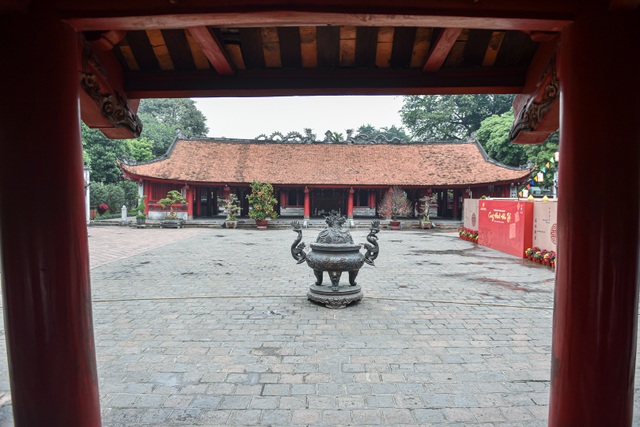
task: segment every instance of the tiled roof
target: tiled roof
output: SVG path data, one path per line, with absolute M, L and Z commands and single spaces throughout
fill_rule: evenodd
M 154 178 L 179 182 L 218 183 L 246 183 L 256 180 L 279 184 L 342 185 L 458 186 L 523 181 L 529 176 L 531 170 L 525 170 L 510 168 L 486 158 L 478 143 L 472 142 L 397 144 L 330 144 L 324 143 L 304 144 L 251 141 L 206 139 L 202 140 L 177 140 L 169 151 L 167 156 L 148 163 L 135 165 L 122 165 L 123 172 L 135 178 Z

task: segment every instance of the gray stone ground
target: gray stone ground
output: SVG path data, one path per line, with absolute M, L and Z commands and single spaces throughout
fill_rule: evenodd
M 291 230 L 215 229 L 139 229 L 115 227 L 90 227 L 89 232 L 95 336 L 104 426 L 339 425 L 428 425 L 546 426 L 547 414 L 554 273 L 547 268 L 458 239 L 455 231 L 383 231 L 379 234 L 381 251 L 375 267 L 364 266 L 358 278 L 365 295 L 364 301 L 341 310 L 331 310 L 307 301 L 305 292 L 315 277 L 306 265 L 297 265 L 288 252 L 295 236 Z M 0 353 L 0 425 L 12 425 L 5 345 L 2 338 Z M 356 243 L 365 242 L 366 228 L 352 231 Z M 313 242 L 320 229 L 304 230 L 304 241 Z

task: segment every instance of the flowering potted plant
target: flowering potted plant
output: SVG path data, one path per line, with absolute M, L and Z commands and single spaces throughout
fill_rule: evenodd
M 525 252 L 525 257 L 537 263 L 543 264 L 552 268 L 555 269 L 556 259 L 556 252 L 543 249 L 533 246 L 535 247 L 528 248 Z
M 99 214 L 102 215 L 106 212 L 108 211 L 109 207 L 106 203 L 103 203 L 99 205 L 98 204 L 97 209 Z
M 400 221 L 397 220 L 398 216 L 404 216 L 409 215 L 412 211 L 412 206 L 408 199 L 405 191 L 395 185 L 387 192 L 385 194 L 381 202 L 378 207 L 381 216 L 390 217 L 390 228 L 394 230 L 400 230 Z
M 225 224 L 226 228 L 237 228 L 237 223 L 238 215 L 240 211 L 240 207 L 238 206 L 239 200 L 236 194 L 230 194 L 227 199 L 218 198 L 218 202 L 221 203 L 225 213 L 226 213 L 226 217 Z
M 182 196 L 180 192 L 176 190 L 170 190 L 165 198 L 158 200 L 157 204 L 161 205 L 164 210 L 169 210 L 169 212 L 161 222 L 161 228 L 181 228 L 184 222 L 181 218 L 180 220 L 174 210 L 174 204 L 179 204 L 186 206 L 188 203 Z
M 266 229 L 267 220 L 271 218 L 277 218 L 278 216 L 277 212 L 275 212 L 274 207 L 277 203 L 274 193 L 273 187 L 270 183 L 266 182 L 253 181 L 251 184 L 251 193 L 246 196 L 250 204 L 249 217 L 255 220 L 258 228 L 262 229 Z
M 473 230 L 463 226 L 458 228 L 459 237 L 464 240 L 466 240 L 474 243 L 478 243 L 478 240 L 479 234 L 478 230 Z

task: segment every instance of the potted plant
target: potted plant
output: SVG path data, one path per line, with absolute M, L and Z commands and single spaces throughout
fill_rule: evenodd
M 186 206 L 188 203 L 182 196 L 180 192 L 176 190 L 170 190 L 165 198 L 158 200 L 157 204 L 161 205 L 164 210 L 169 210 L 169 212 L 161 222 L 160 224 L 161 228 L 182 228 L 184 221 L 178 217 L 174 209 L 174 204 L 179 204 Z
M 378 208 L 381 216 L 391 218 L 390 223 L 390 228 L 394 230 L 400 230 L 400 225 L 399 216 L 404 216 L 409 215 L 412 211 L 412 207 L 405 191 L 395 185 L 387 192 L 385 194 Z
M 143 195 L 138 197 L 138 204 L 132 211 L 136 216 L 136 225 L 139 229 L 145 227 L 147 215 L 145 213 L 146 205 L 144 201 L 147 195 Z
M 97 206 L 97 208 L 98 214 L 101 215 L 105 214 L 108 211 L 109 207 L 106 203 L 102 203 Z
M 238 215 L 240 211 L 240 207 L 238 206 L 239 200 L 236 194 L 230 194 L 228 198 L 226 199 L 219 198 L 217 202 L 222 203 L 223 208 L 226 215 L 225 226 L 227 228 L 237 228 L 237 223 Z
M 250 204 L 249 217 L 255 220 L 256 224 L 259 229 L 266 229 L 267 220 L 271 218 L 277 218 L 278 214 L 275 212 L 274 207 L 277 203 L 274 193 L 273 187 L 270 183 L 266 182 L 253 181 L 251 184 L 251 193 L 246 196 Z
M 421 205 L 421 213 L 420 224 L 422 229 L 432 229 L 433 225 L 430 219 L 429 210 L 430 206 L 435 200 L 435 195 L 430 195 L 424 197 L 420 199 Z

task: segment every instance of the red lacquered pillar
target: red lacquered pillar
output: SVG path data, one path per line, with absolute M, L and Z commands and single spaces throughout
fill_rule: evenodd
M 1 38 L 12 42 L 0 44 L 0 56 L 6 60 L 0 70 L 2 86 L 0 109 L 0 227 L 3 281 L 2 288 L 12 406 L 16 426 L 101 426 L 92 318 L 87 230 L 84 218 L 83 167 L 78 105 L 79 72 L 76 34 L 49 14 L 0 16 Z M 31 202 L 29 206 L 20 203 L 26 196 Z
M 310 205 L 310 193 L 308 187 L 305 187 L 304 192 L 304 219 L 306 220 L 310 219 L 310 210 L 311 212 Z
M 186 186 L 186 193 L 187 197 L 186 198 L 188 202 L 187 209 L 188 219 L 193 219 L 194 211 L 194 204 L 195 200 L 194 193 L 194 188 L 189 186 Z
M 280 207 L 282 208 L 286 208 L 287 202 L 287 194 L 285 190 L 283 188 L 280 192 Z
M 347 206 L 347 215 L 348 219 L 353 219 L 354 201 L 354 189 L 350 188 L 348 195 Z
M 586 10 L 562 34 L 560 58 L 561 104 L 561 162 L 559 170 L 558 233 L 558 255 L 553 334 L 549 426 L 630 426 L 632 421 L 638 298 L 640 167 L 640 69 L 637 55 L 629 55 L 640 46 L 640 13 L 638 9 L 612 13 L 606 9 L 606 1 L 601 10 Z
M 151 193 L 152 189 L 151 188 L 152 184 L 148 181 L 143 183 L 143 193 L 145 196 L 145 211 L 144 211 L 147 216 L 149 215 L 150 206 L 149 206 L 152 199 L 151 198 L 152 194 Z

